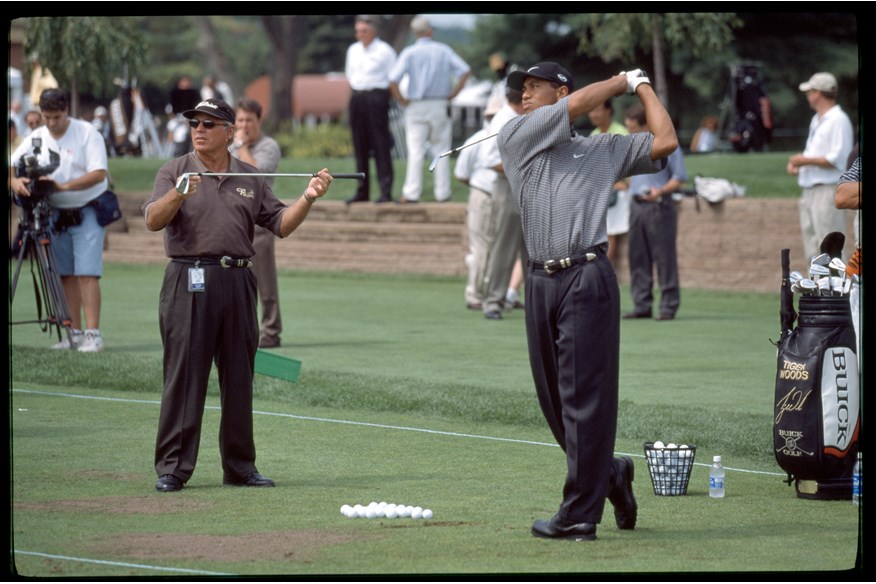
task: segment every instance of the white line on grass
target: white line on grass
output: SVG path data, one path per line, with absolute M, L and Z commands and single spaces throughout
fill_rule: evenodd
M 50 554 L 20 550 L 15 549 L 13 553 L 24 555 L 36 556 L 59 560 L 63 560 L 94 564 L 108 565 L 117 567 L 136 568 L 152 570 L 201 575 L 220 576 L 236 576 L 237 574 L 221 572 L 217 572 L 182 568 L 172 568 L 139 564 L 91 559 Z
M 495 441 L 553 447 L 559 447 L 559 444 L 518 439 L 497 437 L 437 430 L 346 420 L 307 416 L 284 413 L 269 412 L 254 410 L 252 414 L 280 417 L 303 420 L 363 426 L 378 428 L 398 430 Z M 137 400 L 125 398 L 113 398 L 24 389 L 18 389 L 12 388 L 13 393 L 27 393 L 61 397 L 156 405 L 160 405 L 160 400 Z M 725 467 L 725 470 L 754 474 L 760 474 L 772 476 L 787 476 L 783 473 L 760 471 L 729 467 Z M 630 456 L 644 459 L 644 454 L 616 452 L 617 455 Z M 207 405 L 205 409 L 221 411 L 221 407 Z M 695 466 L 711 467 L 711 463 L 694 463 Z

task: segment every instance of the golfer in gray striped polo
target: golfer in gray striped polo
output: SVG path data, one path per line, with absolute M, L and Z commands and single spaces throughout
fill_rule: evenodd
M 607 241 L 606 215 L 614 182 L 631 175 L 653 173 L 665 167 L 665 158 L 678 147 L 677 135 L 668 114 L 659 101 L 644 71 L 626 72 L 575 91 L 571 74 L 557 63 L 547 62 L 509 74 L 508 86 L 523 91 L 524 114 L 508 122 L 499 133 L 498 143 L 504 168 L 520 212 L 526 246 L 531 260 L 527 271 L 525 313 L 531 368 L 541 409 L 556 439 L 567 455 L 567 475 L 558 512 L 549 520 L 537 520 L 532 527 L 533 536 L 559 539 L 594 540 L 608 498 L 613 505 L 618 528 L 634 529 L 638 508 L 632 489 L 634 467 L 630 457 L 613 458 L 617 422 L 620 325 L 620 299 L 616 275 L 606 255 Z M 572 125 L 576 119 L 625 91 L 638 96 L 645 110 L 650 132 L 627 135 L 602 134 L 590 137 L 577 134 Z

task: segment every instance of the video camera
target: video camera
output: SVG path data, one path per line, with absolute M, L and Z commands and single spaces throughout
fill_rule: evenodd
M 39 177 L 48 175 L 55 171 L 60 165 L 60 154 L 49 149 L 49 164 L 39 167 L 38 161 L 42 146 L 42 139 L 35 136 L 32 140 L 32 152 L 21 157 L 16 168 L 16 177 L 31 179 L 27 186 L 31 197 L 21 197 L 19 201 L 22 206 L 33 205 L 52 194 L 53 190 L 53 181 L 40 181 Z M 26 198 L 33 199 L 25 202 Z

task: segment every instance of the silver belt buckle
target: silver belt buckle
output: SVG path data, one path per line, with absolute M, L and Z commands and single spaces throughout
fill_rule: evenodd
M 223 256 L 220 260 L 221 267 L 226 268 L 236 267 L 241 268 L 251 268 L 253 264 L 250 259 L 239 259 L 235 260 L 228 256 Z
M 559 262 L 555 260 L 548 260 L 543 263 L 543 268 L 546 274 L 551 275 L 560 269 Z

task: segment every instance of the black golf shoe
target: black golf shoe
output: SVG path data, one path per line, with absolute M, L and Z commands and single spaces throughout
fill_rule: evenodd
M 616 522 L 619 529 L 634 529 L 637 521 L 637 504 L 632 487 L 632 483 L 634 476 L 634 464 L 630 457 L 613 458 L 614 475 L 608 498 L 614 508 Z
M 549 520 L 539 520 L 533 523 L 531 531 L 534 536 L 549 539 L 562 539 L 576 541 L 591 541 L 596 539 L 596 525 L 591 523 L 584 522 L 580 523 L 571 523 L 560 518 L 558 514 Z

